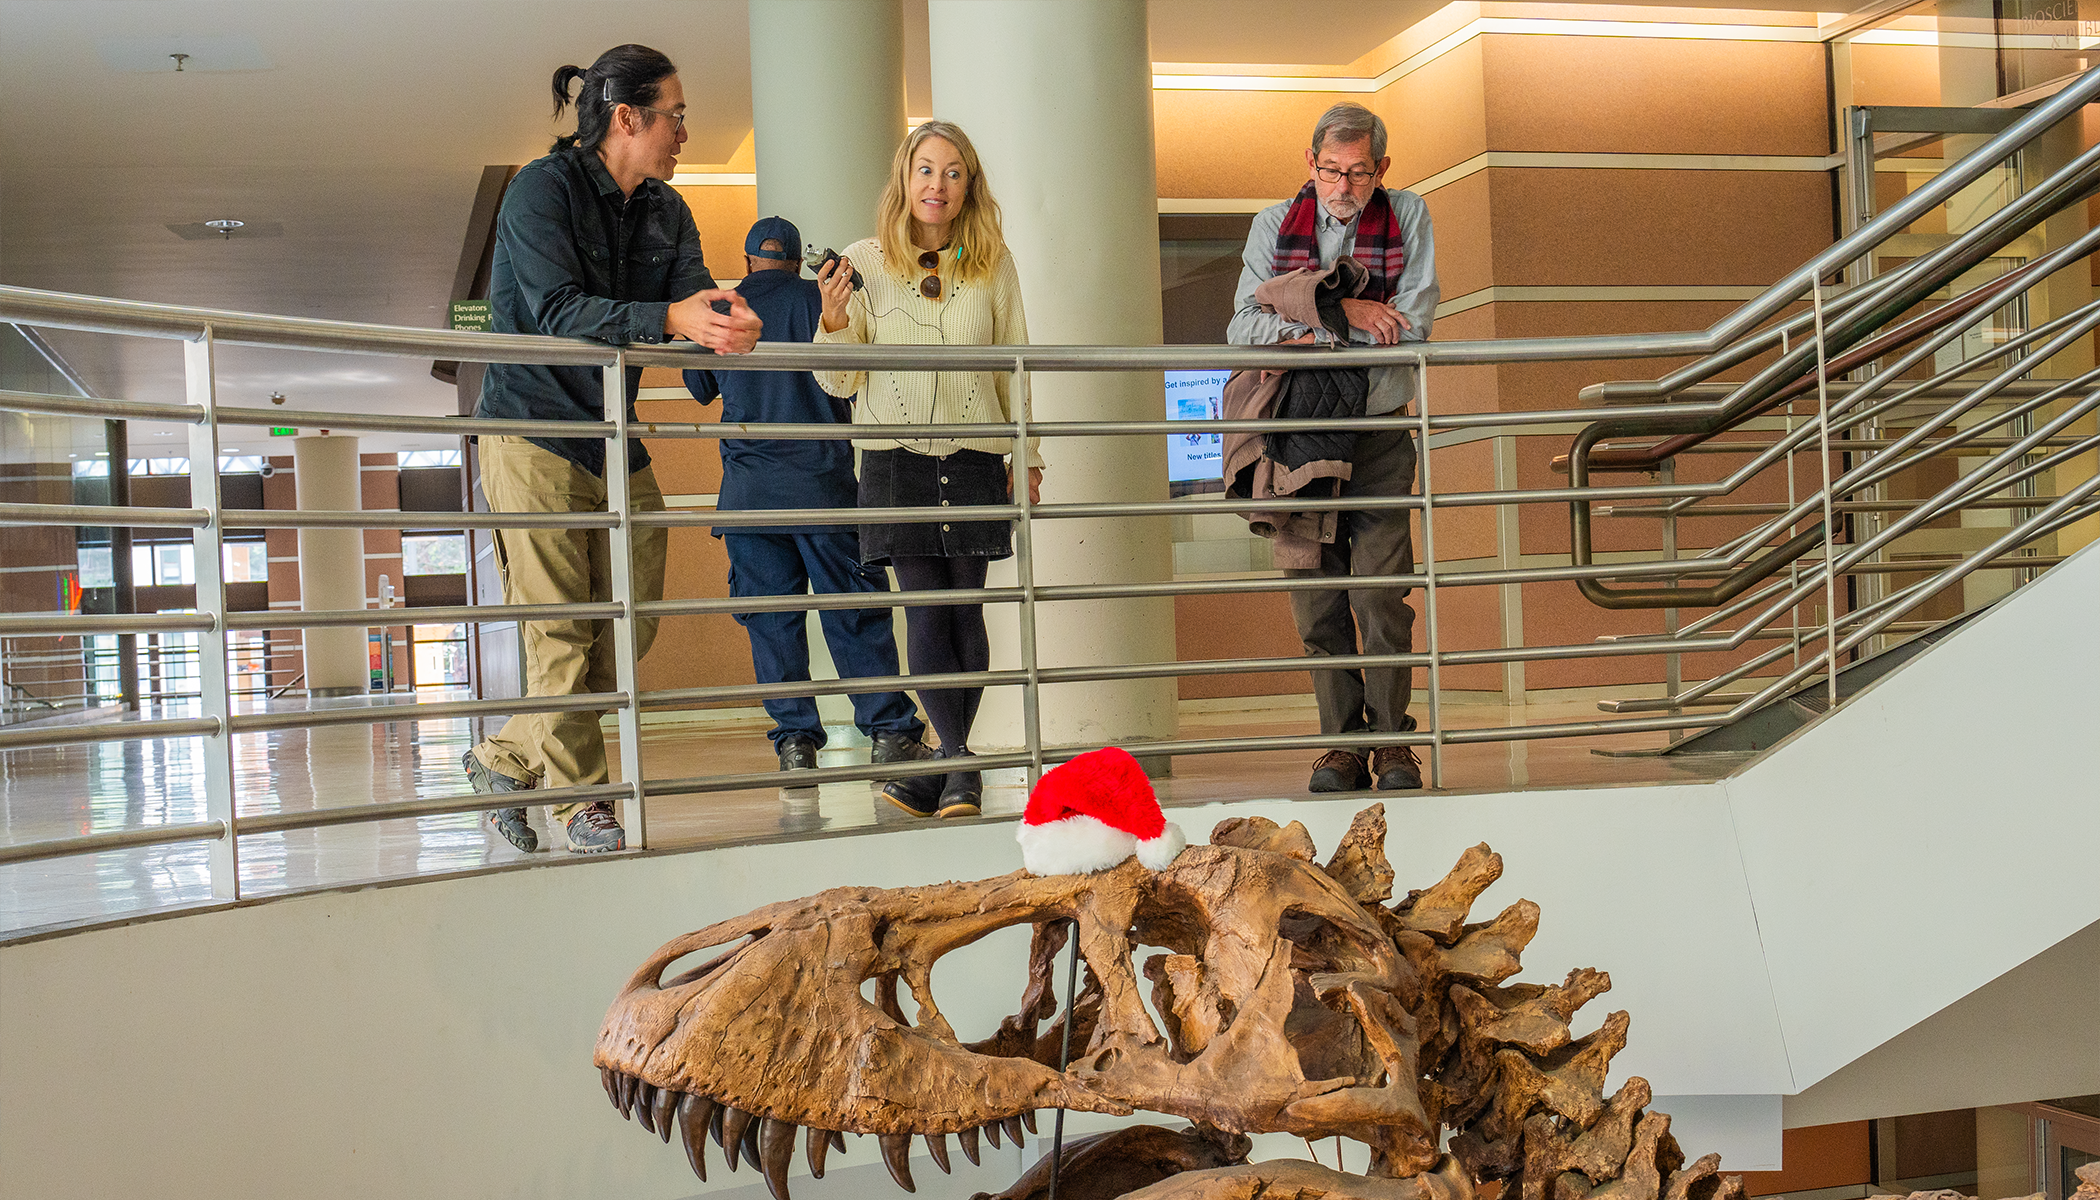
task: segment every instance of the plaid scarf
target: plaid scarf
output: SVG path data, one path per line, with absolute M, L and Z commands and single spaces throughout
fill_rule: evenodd
M 1386 190 L 1379 186 L 1359 215 L 1352 257 L 1365 266 L 1370 276 L 1361 298 L 1385 303 L 1393 297 L 1406 257 L 1400 226 Z M 1277 237 L 1272 263 L 1276 275 L 1297 269 L 1319 269 L 1316 220 L 1321 209 L 1313 181 L 1309 179 L 1288 208 Z

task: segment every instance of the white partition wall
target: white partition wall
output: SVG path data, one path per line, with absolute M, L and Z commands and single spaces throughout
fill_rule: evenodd
M 1730 1169 L 1767 1167 L 1779 1124 L 1859 1119 L 1905 1095 L 1936 1109 L 2063 1093 L 2099 1077 L 2100 990 L 2091 848 L 2100 844 L 2090 714 L 2100 710 L 2099 551 L 2087 550 L 1736 777 L 1716 783 L 1475 795 L 1416 793 L 1387 799 L 1388 847 L 1400 890 L 1435 882 L 1466 847 L 1485 840 L 1506 858 L 1506 874 L 1475 906 L 1479 917 L 1526 897 L 1544 909 L 1521 979 L 1556 980 L 1578 965 L 1609 970 L 1614 988 L 1583 1012 L 1584 1030 L 1621 1007 L 1634 1017 L 1613 1081 L 1637 1072 L 1684 1109 L 1687 1150 L 1723 1149 Z M 644 957 L 670 938 L 765 904 L 844 884 L 898 886 L 1002 874 L 1020 866 L 1010 822 L 985 821 L 710 850 L 552 863 L 495 874 L 319 894 L 0 947 L 0 1195 L 34 1197 L 423 1196 L 610 1195 L 663 1200 L 757 1183 L 716 1169 L 701 1186 L 679 1153 L 610 1111 L 590 1060 L 599 1023 L 613 995 Z M 1006 930 L 943 961 L 932 977 L 942 1010 L 965 1039 L 986 1036 L 1017 1003 L 1024 981 L 1025 930 Z M 1324 855 L 1368 798 L 1183 807 L 1172 815 L 1197 840 L 1230 815 L 1304 821 Z M 882 1192 L 872 1141 L 853 1142 L 829 1190 L 796 1175 L 797 1200 Z

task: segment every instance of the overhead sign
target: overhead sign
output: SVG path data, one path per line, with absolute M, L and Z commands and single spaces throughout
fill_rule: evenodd
M 450 307 L 450 329 L 489 333 L 492 326 L 492 311 L 490 302 L 485 299 L 453 301 Z
M 269 435 L 273 437 L 279 437 L 296 436 L 298 432 L 297 428 L 285 427 L 269 427 Z

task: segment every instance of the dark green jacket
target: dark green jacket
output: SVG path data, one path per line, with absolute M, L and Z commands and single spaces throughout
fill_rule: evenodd
M 646 180 L 626 200 L 594 151 L 557 151 L 524 167 L 508 186 L 499 213 L 489 287 L 494 332 L 583 337 L 614 344 L 659 344 L 665 341 L 664 322 L 669 303 L 716 286 L 704 263 L 696 224 L 684 200 L 662 181 Z M 603 372 L 597 367 L 490 364 L 484 379 L 475 415 L 496 418 L 604 421 Z M 602 476 L 606 442 L 596 438 L 534 438 L 530 441 Z M 629 367 L 625 381 L 630 420 L 642 370 Z M 630 470 L 645 466 L 650 458 L 639 440 L 630 440 Z

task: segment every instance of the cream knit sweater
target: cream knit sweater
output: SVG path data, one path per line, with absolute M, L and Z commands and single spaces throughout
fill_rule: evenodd
M 1003 253 L 990 280 L 974 283 L 958 282 L 951 264 L 942 264 L 943 299 L 926 299 L 917 288 L 926 272 L 914 263 L 904 280 L 885 270 L 879 242 L 871 237 L 845 249 L 867 284 L 849 298 L 846 327 L 831 333 L 818 326 L 816 342 L 906 345 L 971 345 L 1026 344 L 1027 336 L 1017 272 L 1010 254 Z M 1011 421 L 1011 372 L 814 372 L 819 385 L 832 396 L 855 399 L 855 424 L 964 423 Z M 940 457 L 964 448 L 1006 456 L 1011 452 L 1011 438 L 948 440 L 866 438 L 853 443 L 864 449 L 904 449 Z M 1030 439 L 1029 465 L 1043 466 L 1034 438 Z

